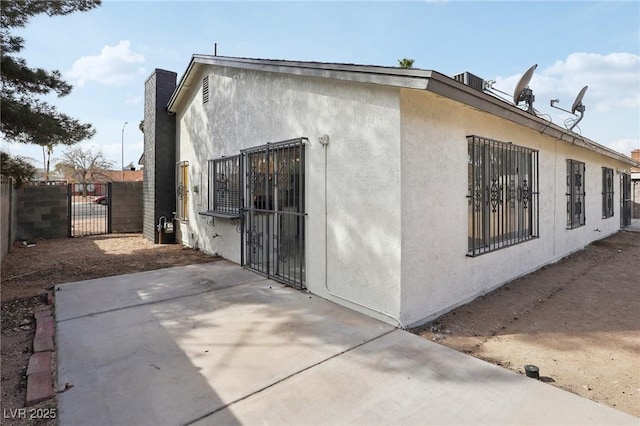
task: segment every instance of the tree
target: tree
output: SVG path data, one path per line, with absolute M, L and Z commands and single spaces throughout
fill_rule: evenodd
M 36 168 L 23 157 L 18 156 L 14 157 L 0 150 L 0 168 L 3 176 L 14 179 L 16 185 L 19 186 L 23 183 L 33 179 L 36 173 Z
M 70 148 L 64 152 L 61 161 L 56 165 L 56 169 L 62 172 L 78 183 L 81 183 L 83 188 L 83 196 L 86 196 L 86 184 L 108 179 L 109 177 L 108 171 L 112 168 L 114 163 L 106 159 L 101 151 L 94 148 L 84 149 L 80 147 Z
M 2 105 L 1 124 L 0 129 L 9 142 L 34 143 L 45 147 L 60 144 L 70 145 L 92 137 L 96 133 L 90 124 L 83 123 L 60 112 L 53 106 L 37 97 L 54 92 L 60 97 L 68 95 L 73 87 L 63 80 L 60 72 L 28 67 L 25 60 L 16 56 L 24 46 L 23 38 L 11 35 L 11 29 L 24 27 L 32 16 L 44 13 L 50 16 L 65 15 L 78 11 L 86 11 L 101 5 L 101 0 L 67 0 L 49 1 L 28 0 L 24 1 L 3 1 L 0 14 L 0 65 L 2 69 L 1 77 L 0 101 Z
M 50 167 L 50 159 L 53 152 L 53 143 L 49 143 L 45 145 L 42 145 L 43 156 L 43 160 L 45 175 L 45 183 L 49 181 Z
M 404 58 L 398 60 L 398 66 L 401 68 L 413 68 L 414 60 L 415 59 Z

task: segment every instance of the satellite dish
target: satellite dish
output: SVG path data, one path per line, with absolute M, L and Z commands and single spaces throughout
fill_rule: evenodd
M 535 98 L 532 91 L 528 86 L 530 82 L 534 72 L 537 67 L 537 64 L 533 64 L 524 74 L 521 78 L 516 86 L 513 97 L 513 100 L 516 106 L 521 102 L 526 102 L 527 106 L 527 112 L 534 114 L 533 106 L 533 102 Z
M 576 98 L 572 106 L 571 111 L 572 114 L 575 114 L 576 110 L 582 113 L 584 112 L 585 108 L 586 107 L 582 104 L 582 100 L 588 88 L 588 86 L 584 86 L 579 93 Z
M 584 115 L 586 108 L 582 101 L 588 87 L 589 86 L 584 86 L 580 91 L 577 96 L 573 103 L 570 111 L 556 106 L 554 105 L 560 101 L 558 99 L 554 99 L 550 101 L 551 107 L 562 110 L 562 111 L 576 115 L 576 111 L 580 113 L 580 117 L 577 119 L 569 119 L 565 121 L 565 126 L 569 125 L 566 123 L 572 123 L 568 130 L 572 131 L 582 119 Z
M 584 114 L 585 109 L 586 109 L 582 102 L 582 100 L 588 87 L 589 86 L 584 86 L 579 93 L 576 98 L 573 104 L 571 109 L 571 113 L 575 115 L 576 111 L 580 112 L 580 117 L 576 120 L 573 123 L 568 130 L 572 131 L 582 119 Z

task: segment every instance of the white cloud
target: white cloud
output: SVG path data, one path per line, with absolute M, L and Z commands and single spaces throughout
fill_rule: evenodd
M 560 99 L 558 106 L 569 109 L 580 89 L 584 86 L 589 86 L 584 99 L 587 110 L 596 111 L 606 111 L 620 109 L 640 109 L 640 56 L 629 53 L 613 53 L 606 55 L 591 53 L 572 53 L 564 60 L 559 60 L 544 69 L 538 68 L 534 74 L 529 86 L 533 89 L 536 99 L 536 109 L 540 109 L 540 105 L 549 105 L 550 99 Z M 519 80 L 520 75 L 497 79 L 496 87 L 511 93 Z
M 129 95 L 125 100 L 125 102 L 126 104 L 135 105 L 141 104 L 142 100 L 142 96 L 138 95 Z
M 569 111 L 581 87 L 589 86 L 582 101 L 586 109 L 583 120 L 573 130 L 628 156 L 632 149 L 640 148 L 640 141 L 638 137 L 640 129 L 640 120 L 638 113 L 640 106 L 640 55 L 628 53 L 611 53 L 606 55 L 591 53 L 572 53 L 564 59 L 548 64 L 539 64 L 529 85 L 535 96 L 534 108 L 544 117 L 551 118 L 556 125 L 568 128 L 575 122 L 576 116 L 550 106 L 550 99 L 560 99 L 556 106 Z M 501 96 L 510 100 L 516 85 L 522 74 L 505 77 L 497 77 L 494 87 L 509 94 Z M 523 66 L 522 73 L 527 70 Z
M 94 81 L 109 86 L 121 86 L 129 82 L 140 72 L 141 68 L 138 64 L 146 62 L 144 56 L 131 50 L 131 44 L 129 40 L 124 40 L 113 46 L 105 45 L 98 56 L 84 56 L 75 61 L 71 69 L 67 74 L 68 78 L 76 81 L 79 86 L 84 86 L 87 82 Z
M 631 156 L 631 152 L 635 149 L 640 149 L 640 139 L 632 139 L 622 138 L 624 139 L 619 139 L 612 142 L 605 144 L 610 148 L 627 156 Z
M 588 94 L 594 110 L 599 111 L 604 111 L 616 109 L 640 108 L 640 56 L 628 53 L 613 53 L 606 55 L 587 53 L 573 53 L 564 61 L 559 61 L 543 71 L 543 75 L 555 80 L 560 85 L 555 89 L 560 90 L 569 87 L 574 88 L 578 86 L 589 85 Z

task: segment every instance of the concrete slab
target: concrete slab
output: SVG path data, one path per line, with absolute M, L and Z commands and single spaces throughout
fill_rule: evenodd
M 632 219 L 631 222 L 631 224 L 624 228 L 625 230 L 633 232 L 640 232 L 640 219 Z
M 225 261 L 211 264 L 175 268 L 63 285 L 56 295 L 58 386 L 69 389 L 58 395 L 59 424 L 125 424 L 147 425 L 204 424 L 551 424 L 638 424 L 634 417 L 454 351 L 309 294 L 288 288 Z
M 207 416 L 229 404 L 246 397 L 380 335 L 392 331 L 393 327 L 316 297 L 266 280 L 228 287 L 224 285 L 238 277 L 230 273 L 224 282 L 209 269 L 209 280 L 214 280 L 219 289 L 188 296 L 181 292 L 159 287 L 164 298 L 173 293 L 174 299 L 136 304 L 133 295 L 117 295 L 126 308 L 113 310 L 110 303 L 102 304 L 107 310 L 101 313 L 93 306 L 91 315 L 77 316 L 80 310 L 73 305 L 95 296 L 81 284 L 64 287 L 57 297 L 57 311 L 59 319 L 57 337 L 59 386 L 74 385 L 71 389 L 59 395 L 59 424 L 185 424 Z M 157 274 L 144 275 L 136 274 L 136 287 L 128 293 L 143 294 L 150 300 L 156 300 Z M 124 288 L 119 285 L 110 287 L 113 297 Z M 179 277 L 175 271 L 165 271 L 164 276 Z M 186 293 L 193 290 L 180 279 Z M 86 282 L 87 288 L 96 288 L 95 282 Z M 149 287 L 145 289 L 141 282 L 146 280 Z
M 547 425 L 554 424 L 577 425 L 638 425 L 638 419 L 625 413 L 610 408 L 425 340 L 407 332 L 396 330 L 293 377 L 198 421 L 196 425 L 247 424 L 275 425 L 288 424 L 321 425 L 347 424 L 406 425 L 444 424 L 457 425 Z
M 220 260 L 212 263 L 184 266 L 116 276 L 58 285 L 56 287 L 56 317 L 57 321 L 118 309 L 182 297 L 231 286 L 264 279 L 265 278 L 225 260 Z

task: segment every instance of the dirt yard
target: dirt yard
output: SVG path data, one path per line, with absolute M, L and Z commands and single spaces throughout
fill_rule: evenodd
M 608 238 L 594 243 L 576 254 L 512 282 L 489 294 L 450 312 L 432 323 L 412 331 L 430 340 L 518 372 L 524 373 L 524 364 L 538 365 L 542 381 L 633 415 L 640 418 L 640 233 L 622 231 Z
M 537 364 L 543 381 L 640 417 L 640 259 L 640 234 L 622 231 L 559 262 L 513 282 L 492 293 L 449 313 L 432 323 L 413 331 L 431 340 L 521 373 L 525 364 Z M 32 349 L 34 310 L 45 303 L 43 295 L 53 284 L 218 260 L 201 252 L 174 245 L 153 245 L 137 234 L 116 234 L 105 236 L 39 241 L 32 248 L 17 244 L 2 263 L 2 410 L 24 407 L 27 363 Z M 55 407 L 54 400 L 35 407 Z M 3 420 L 2 424 L 28 424 L 12 421 Z
M 30 247 L 17 242 L 2 262 L 0 294 L 2 303 L 1 352 L 1 392 L 0 409 L 3 414 L 0 423 L 4 425 L 56 425 L 55 419 L 32 421 L 20 418 L 22 414 L 14 415 L 17 409 L 24 408 L 26 389 L 26 373 L 28 361 L 33 349 L 32 343 L 35 330 L 34 312 L 37 308 L 46 305 L 46 292 L 56 284 L 176 266 L 210 262 L 219 259 L 179 245 L 156 245 L 142 238 L 141 234 L 113 234 L 82 238 L 30 241 L 36 244 Z M 50 400 L 34 405 L 28 409 L 41 409 L 48 413 L 55 412 L 56 400 Z

